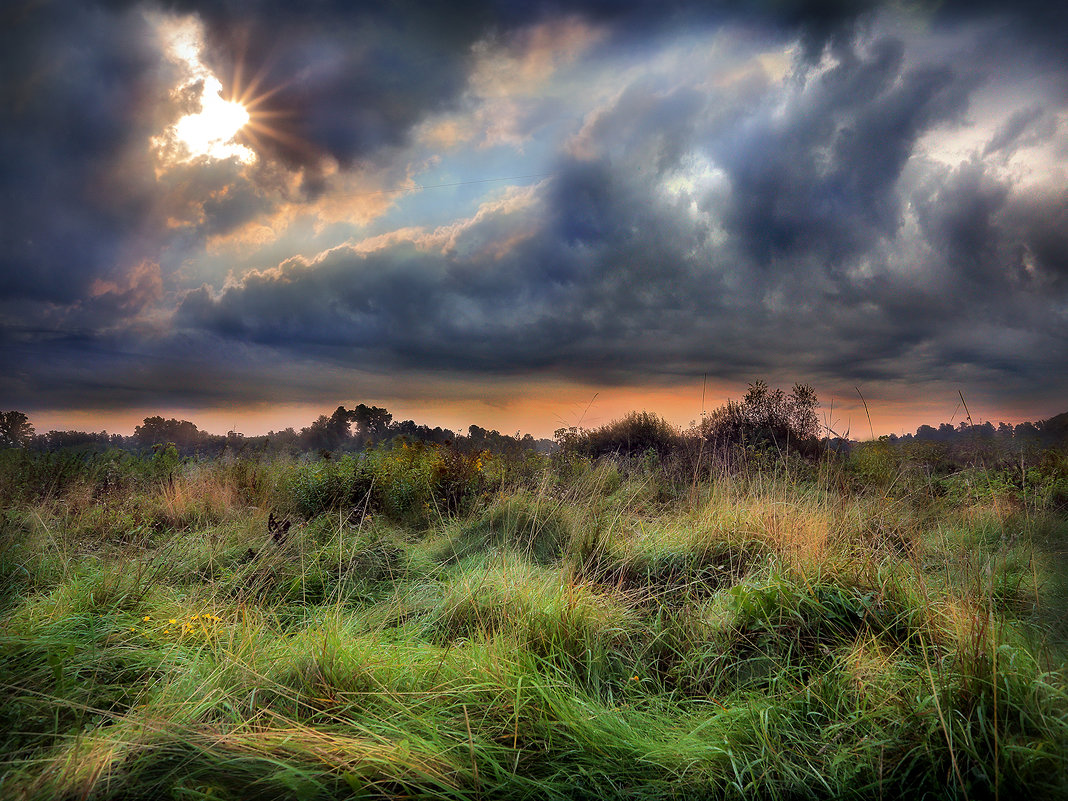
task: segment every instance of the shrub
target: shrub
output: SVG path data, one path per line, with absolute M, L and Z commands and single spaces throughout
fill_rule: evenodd
M 485 488 L 484 464 L 492 458 L 486 451 L 464 453 L 451 446 L 434 445 L 432 463 L 432 489 L 444 512 L 451 515 L 462 514 L 470 510 Z
M 561 429 L 555 433 L 562 450 L 593 459 L 606 456 L 639 457 L 651 452 L 663 457 L 673 452 L 680 446 L 682 439 L 680 432 L 663 418 L 645 411 L 631 413 L 620 419 L 593 430 L 586 430 L 577 428 Z
M 720 448 L 739 446 L 759 451 L 798 452 L 807 456 L 819 455 L 820 450 L 819 439 L 820 427 L 815 410 L 818 404 L 817 396 L 811 386 L 796 384 L 788 396 L 780 388 L 772 391 L 764 381 L 750 383 L 747 393 L 740 402 L 730 401 L 724 406 L 710 413 L 701 423 L 700 432 L 709 442 Z
M 324 513 L 348 509 L 357 513 L 365 509 L 384 514 L 392 520 L 423 527 L 439 517 L 465 513 L 471 509 L 485 489 L 484 464 L 490 457 L 483 452 L 463 453 L 451 446 L 401 440 L 358 454 L 347 454 L 338 459 L 326 459 L 298 464 L 290 472 L 287 483 L 289 501 L 293 510 L 309 519 Z
M 899 472 L 898 456 L 885 437 L 878 440 L 857 445 L 849 455 L 847 464 L 849 469 L 862 483 L 883 486 L 891 483 Z
M 291 470 L 286 483 L 290 502 L 294 511 L 309 520 L 321 514 L 345 508 L 360 508 L 372 486 L 373 478 L 372 469 L 361 456 L 346 455 L 336 460 L 330 459 L 297 464 Z

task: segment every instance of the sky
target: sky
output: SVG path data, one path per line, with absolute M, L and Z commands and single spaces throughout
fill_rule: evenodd
M 375 404 L 402 418 L 464 430 L 468 424 L 547 436 L 561 426 L 603 424 L 631 410 L 650 410 L 684 426 L 762 378 L 774 386 L 813 385 L 827 426 L 857 438 L 965 418 L 1015 421 L 1045 419 L 1068 409 L 1068 5 L 1054 2 L 875 2 L 638 0 L 387 2 L 13 0 L 0 14 L 0 238 L 0 408 L 24 410 L 38 428 L 129 431 L 148 414 L 183 417 L 212 432 L 299 428 L 340 405 Z

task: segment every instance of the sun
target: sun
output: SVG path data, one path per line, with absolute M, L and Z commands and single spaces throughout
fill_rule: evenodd
M 255 154 L 249 148 L 234 141 L 235 137 L 250 120 L 250 115 L 246 107 L 236 100 L 225 100 L 222 96 L 222 84 L 216 77 L 205 77 L 200 112 L 182 117 L 173 127 L 174 136 L 188 151 L 193 158 L 205 156 L 217 159 L 236 157 L 245 164 L 255 160 Z
M 174 68 L 176 82 L 171 90 L 167 113 L 169 120 L 161 134 L 150 139 L 157 160 L 155 168 L 157 179 L 174 167 L 207 161 L 234 160 L 243 165 L 255 164 L 264 148 L 284 147 L 288 151 L 314 151 L 309 143 L 292 132 L 286 122 L 292 113 L 277 107 L 277 96 L 296 79 L 290 79 L 266 88 L 262 86 L 267 70 L 266 64 L 250 80 L 245 80 L 243 58 L 233 58 L 232 73 L 227 76 L 228 88 L 204 61 L 205 43 L 203 24 L 196 15 L 176 16 L 160 12 L 149 13 L 161 51 Z M 187 113 L 176 119 L 179 109 Z
M 185 163 L 207 159 L 216 160 L 234 159 L 243 164 L 253 164 L 257 158 L 254 150 L 236 140 L 238 134 L 251 123 L 249 106 L 240 99 L 223 97 L 223 84 L 202 61 L 203 33 L 199 21 L 193 17 L 178 18 L 161 17 L 156 26 L 164 53 L 178 69 L 179 81 L 171 93 L 176 103 L 182 101 L 199 109 L 183 116 L 167 127 L 161 136 L 153 137 L 152 142 L 163 165 Z

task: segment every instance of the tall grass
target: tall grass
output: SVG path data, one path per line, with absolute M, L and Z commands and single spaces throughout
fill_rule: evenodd
M 1064 797 L 1068 792 L 1068 682 L 1064 670 L 1063 515 L 1050 508 L 1006 503 L 984 495 L 948 499 L 912 474 L 862 480 L 836 466 L 804 467 L 790 463 L 696 472 L 685 487 L 651 460 L 546 462 L 539 475 L 514 476 L 490 460 L 450 463 L 439 454 L 379 452 L 365 462 L 143 463 L 106 482 L 100 465 L 37 464 L 25 478 L 3 472 L 0 633 L 0 798 L 249 798 L 928 798 Z M 280 541 L 267 533 L 268 514 L 289 515 L 295 524 Z

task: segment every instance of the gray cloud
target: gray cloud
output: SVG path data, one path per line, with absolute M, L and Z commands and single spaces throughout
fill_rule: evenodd
M 983 157 L 998 153 L 1010 156 L 1021 146 L 1032 144 L 1047 140 L 1055 134 L 1057 125 L 1056 119 L 1051 116 L 1040 106 L 1036 105 L 1017 110 L 998 130 L 983 149 Z
M 896 183 L 919 135 L 933 124 L 956 116 L 966 107 L 966 89 L 949 68 L 938 65 L 905 69 L 903 43 L 888 38 L 875 41 L 869 55 L 858 54 L 850 47 L 836 46 L 837 66 L 809 82 L 804 92 L 794 99 L 785 120 L 769 110 L 738 129 L 734 138 L 720 142 L 713 148 L 732 177 L 732 200 L 726 216 L 729 225 L 748 252 L 761 264 L 775 257 L 808 254 L 837 264 L 869 248 L 878 237 L 891 235 L 901 218 Z
M 90 5 L 58 3 L 28 7 L 2 28 L 0 47 L 4 52 L 2 103 L 4 121 L 0 135 L 0 157 L 4 165 L 0 206 L 5 221 L 0 233 L 0 296 L 69 301 L 81 296 L 93 279 L 121 261 L 136 259 L 134 239 L 152 202 L 145 180 L 128 181 L 122 158 L 130 142 L 149 135 L 152 129 L 142 110 L 153 92 L 159 57 L 151 51 L 143 21 L 136 13 L 109 15 Z
M 724 86 L 694 75 L 638 76 L 587 118 L 556 157 L 553 176 L 521 202 L 514 197 L 448 230 L 416 232 L 370 252 L 342 245 L 312 258 L 295 257 L 180 294 L 166 268 L 218 236 L 285 206 L 330 193 L 329 160 L 346 170 L 397 157 L 421 121 L 456 104 L 468 81 L 474 42 L 568 11 L 609 27 L 612 48 L 622 48 L 687 21 L 730 28 L 741 12 L 682 3 L 523 4 L 471 2 L 463 11 L 434 4 L 383 5 L 355 16 L 348 5 L 173 3 L 167 9 L 198 12 L 208 28 L 212 63 L 223 74 L 237 53 L 274 93 L 262 106 L 286 137 L 265 145 L 260 164 L 247 171 L 230 162 L 176 168 L 156 180 L 141 147 L 160 127 L 152 101 L 170 84 L 136 6 L 44 6 L 5 36 L 12 82 L 4 84 L 4 214 L 0 315 L 7 403 L 159 404 L 320 398 L 347 371 L 481 378 L 534 375 L 633 385 L 688 380 L 703 374 L 742 380 L 763 375 L 828 382 L 977 381 L 996 393 L 1064 392 L 1068 295 L 1068 193 L 1053 187 L 1022 189 L 1005 165 L 1023 149 L 1048 143 L 1057 135 L 1056 112 L 1031 103 L 1009 117 L 971 159 L 950 167 L 923 154 L 924 138 L 964 124 L 982 71 L 912 51 L 910 39 L 856 26 L 857 13 L 836 3 L 782 3 L 744 17 L 764 42 L 802 39 L 794 75 L 781 87 L 758 73 Z M 1035 31 L 1026 4 L 1005 22 L 1014 32 Z M 931 15 L 940 31 L 967 15 L 953 6 Z M 1021 32 L 1001 41 L 1002 53 L 1025 48 Z M 531 105 L 533 118 L 552 113 L 548 105 Z
M 635 84 L 594 117 L 584 132 L 599 152 L 561 162 L 545 192 L 529 237 L 500 258 L 481 256 L 464 242 L 506 238 L 492 215 L 465 231 L 451 254 L 398 246 L 365 256 L 338 250 L 312 266 L 285 264 L 279 272 L 254 275 L 214 296 L 206 287 L 186 297 L 179 319 L 191 328 L 351 363 L 492 374 L 547 370 L 563 376 L 641 384 L 652 376 L 690 378 L 696 375 L 799 371 L 831 380 L 890 380 L 907 371 L 934 381 L 986 372 L 1036 381 L 1047 361 L 1005 358 L 1010 349 L 961 342 L 959 329 L 993 330 L 1010 342 L 1058 345 L 1050 296 L 1037 291 L 1039 273 L 1053 283 L 1061 268 L 1055 198 L 1047 208 L 1014 198 L 1011 185 L 974 162 L 950 172 L 931 166 L 906 167 L 921 134 L 961 117 L 972 84 L 942 66 L 908 67 L 901 42 L 883 39 L 864 52 L 838 50 L 838 65 L 796 90 L 784 116 L 759 109 L 706 141 L 709 99 L 684 89 L 665 92 Z M 703 215 L 686 212 L 689 196 L 672 200 L 657 188 L 695 147 L 712 153 L 729 178 L 730 192 L 702 202 Z M 1018 315 L 1024 315 L 1049 333 L 1021 336 Z M 727 229 L 723 242 L 711 234 L 717 213 Z M 916 265 L 902 262 L 907 251 L 919 254 Z

